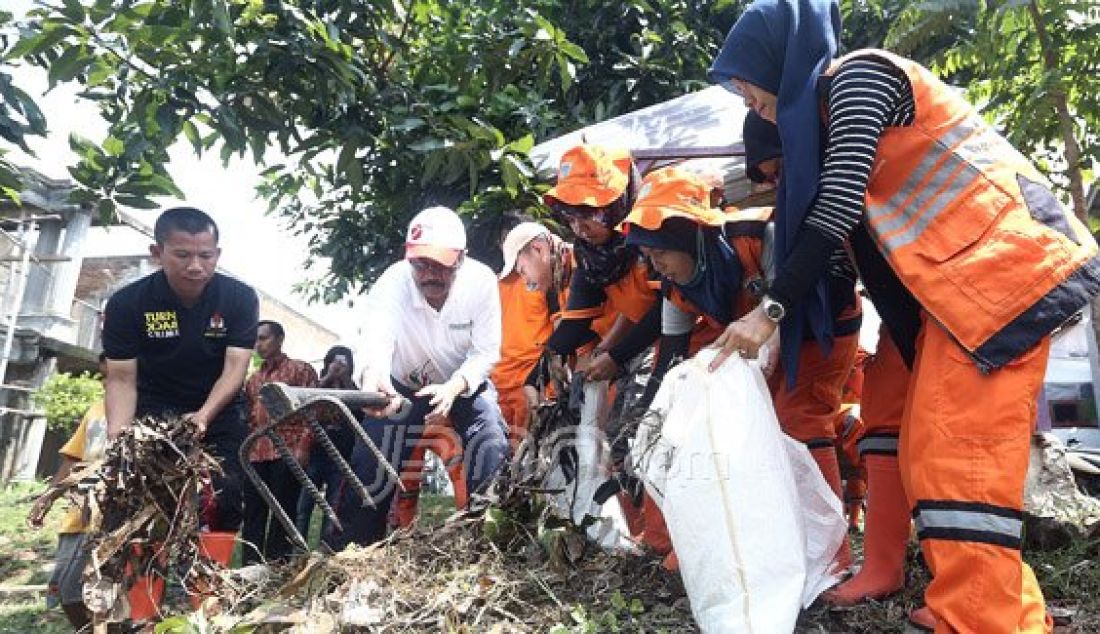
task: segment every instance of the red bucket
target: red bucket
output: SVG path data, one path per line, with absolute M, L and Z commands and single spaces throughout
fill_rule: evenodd
M 224 567 L 229 567 L 236 544 L 236 533 L 220 531 L 199 532 L 199 540 L 200 556 L 205 559 L 216 563 Z M 210 595 L 209 588 L 193 588 L 189 600 L 193 609 L 200 609 L 204 600 Z
M 163 600 L 165 592 L 165 581 L 163 577 L 158 575 L 153 576 L 142 575 L 135 577 L 127 593 L 130 612 L 130 619 L 135 622 L 155 619 L 159 614 L 159 608 Z M 133 544 L 131 547 L 136 555 L 140 556 L 147 546 L 143 544 Z M 134 572 L 131 565 L 127 563 L 126 570 L 127 578 Z M 150 546 L 155 549 L 159 548 L 161 544 L 154 544 Z

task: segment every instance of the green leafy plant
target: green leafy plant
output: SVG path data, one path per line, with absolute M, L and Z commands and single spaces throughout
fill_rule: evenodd
M 58 373 L 51 376 L 39 390 L 34 393 L 33 399 L 35 406 L 44 410 L 46 416 L 48 428 L 69 434 L 74 430 L 89 407 L 104 396 L 104 390 L 99 376 L 85 372 L 77 376 L 67 373 Z
M 33 155 L 31 148 L 27 144 L 27 137 L 33 136 L 42 137 L 46 132 L 46 119 L 34 100 L 25 92 L 14 84 L 12 75 L 4 69 L 0 71 L 0 200 L 7 199 L 19 204 L 22 179 L 18 167 L 4 156 L 14 148 Z M 9 26 L 13 21 L 13 15 L 6 11 L 0 11 L 0 59 L 5 58 L 8 50 L 16 39 L 8 36 Z
M 502 210 L 544 213 L 527 153 L 534 144 L 593 122 L 675 97 L 705 84 L 705 70 L 743 1 L 633 0 L 617 5 L 591 0 L 565 3 L 558 0 L 402 0 L 371 4 L 368 12 L 358 0 L 191 0 L 68 0 L 40 4 L 20 20 L 2 61 L 46 68 L 50 84 L 77 83 L 82 99 L 96 104 L 109 129 L 104 139 L 71 138 L 76 163 L 69 171 L 79 186 L 73 201 L 94 205 L 107 216 L 119 205 L 151 209 L 158 195 L 179 195 L 168 171 L 168 147 L 182 139 L 198 154 L 248 158 L 264 167 L 259 194 L 292 232 L 308 236 L 314 283 L 302 286 L 309 298 L 333 301 L 362 290 L 401 253 L 405 225 L 418 210 L 435 203 L 460 208 L 475 230 L 470 245 L 480 245 L 478 226 L 490 235 Z

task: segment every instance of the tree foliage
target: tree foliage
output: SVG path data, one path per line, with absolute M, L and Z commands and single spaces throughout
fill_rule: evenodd
M 263 166 L 260 194 L 289 230 L 308 236 L 312 262 L 323 258 L 331 267 L 310 289 L 312 297 L 333 300 L 358 291 L 399 254 L 405 224 L 414 212 L 432 203 L 456 206 L 473 221 L 471 251 L 484 258 L 502 210 L 544 213 L 527 154 L 534 143 L 603 119 L 677 96 L 704 85 L 706 69 L 728 29 L 747 3 L 742 0 L 625 0 L 619 4 L 593 0 L 393 0 L 379 4 L 353 0 L 49 0 L 20 23 L 20 39 L 5 45 L 5 61 L 36 64 L 48 70 L 49 82 L 78 82 L 82 98 L 97 104 L 110 129 L 105 139 L 70 139 L 79 161 L 71 170 L 83 201 L 96 201 L 105 215 L 117 205 L 152 208 L 158 195 L 180 195 L 169 174 L 167 148 L 182 138 L 199 153 L 248 157 Z M 967 86 L 1000 129 L 1048 170 L 1066 170 L 1050 157 L 1064 146 L 1061 125 L 1043 99 L 1064 93 L 1083 152 L 1076 164 L 1088 170 L 1096 159 L 1098 33 L 1095 22 L 1077 20 L 1081 5 L 1061 0 L 1001 3 L 990 0 L 844 0 L 846 49 L 885 45 L 928 64 L 951 81 Z M 1059 58 L 1055 69 L 1045 66 L 1026 18 L 1030 5 L 1040 8 Z M 27 119 L 21 133 L 35 132 Z
M 49 428 L 68 434 L 73 432 L 90 406 L 104 397 L 104 389 L 99 377 L 85 372 L 78 375 L 59 373 L 53 375 L 33 394 L 34 405 L 44 410 Z
M 27 143 L 27 136 L 44 136 L 46 132 L 46 119 L 34 100 L 24 91 L 16 86 L 10 73 L 0 67 L 0 139 L 9 144 L 29 154 L 34 155 Z M 4 156 L 10 151 L 0 143 L 0 199 L 6 198 L 18 202 L 22 187 L 19 169 Z M 0 11 L 0 56 L 14 44 L 15 39 L 10 36 L 8 30 L 14 18 L 10 12 Z
M 106 140 L 71 139 L 80 161 L 70 172 L 89 200 L 96 198 L 106 214 L 115 204 L 151 208 L 155 195 L 178 194 L 166 168 L 168 148 L 179 138 L 187 139 L 198 153 L 217 152 L 223 160 L 243 154 L 265 165 L 260 193 L 293 231 L 308 235 L 312 258 L 328 258 L 332 269 L 314 293 L 327 299 L 340 298 L 370 280 L 397 255 L 406 221 L 428 204 L 461 205 L 463 212 L 489 224 L 504 208 L 540 213 L 539 192 L 525 155 L 536 142 L 600 119 L 667 99 L 699 86 L 718 42 L 736 15 L 738 3 L 685 0 L 634 0 L 612 5 L 594 0 L 556 1 L 416 0 L 370 3 L 354 0 L 94 0 L 69 0 L 33 11 L 8 59 L 23 59 L 48 69 L 50 82 L 79 81 L 111 127 Z

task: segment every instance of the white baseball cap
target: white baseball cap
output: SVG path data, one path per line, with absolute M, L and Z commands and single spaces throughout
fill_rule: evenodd
M 429 258 L 447 266 L 454 266 L 466 248 L 466 233 L 462 221 L 453 210 L 440 206 L 435 206 L 423 210 L 414 217 L 409 226 L 406 239 L 405 259 L 418 258 Z
M 534 239 L 543 235 L 550 235 L 550 231 L 544 226 L 535 222 L 524 222 L 514 227 L 506 236 L 502 246 L 503 256 L 503 266 L 499 275 L 500 279 L 507 277 L 514 269 L 519 253 Z

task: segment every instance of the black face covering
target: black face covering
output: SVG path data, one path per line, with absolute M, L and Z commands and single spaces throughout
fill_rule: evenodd
M 594 286 L 607 287 L 625 276 L 639 259 L 639 251 L 634 247 L 626 244 L 625 237 L 615 229 L 628 214 L 630 209 L 629 196 L 624 195 L 606 207 L 600 208 L 568 205 L 560 202 L 552 206 L 554 211 L 561 215 L 566 222 L 571 217 L 595 220 L 613 232 L 612 237 L 603 245 L 594 245 L 578 237 L 574 244 L 574 251 L 578 264 L 578 273 Z

